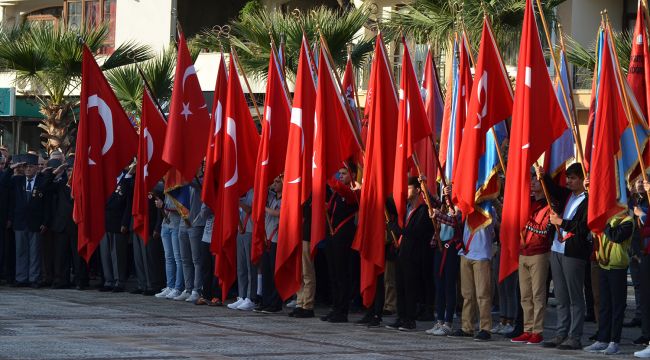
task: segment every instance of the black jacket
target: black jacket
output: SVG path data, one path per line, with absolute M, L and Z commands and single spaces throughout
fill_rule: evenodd
M 48 226 L 50 213 L 48 210 L 46 198 L 51 190 L 52 178 L 51 173 L 40 173 L 35 176 L 31 194 L 26 192 L 26 177 L 23 175 L 13 176 L 11 180 L 9 198 L 9 219 L 12 223 L 13 229 L 20 231 L 41 232 L 41 226 Z
M 414 211 L 409 218 L 404 228 L 400 228 L 394 220 L 389 225 L 389 230 L 393 231 L 398 237 L 401 236 L 398 256 L 403 259 L 409 259 L 415 261 L 421 258 L 421 254 L 429 247 L 434 234 L 434 229 L 433 224 L 430 218 L 426 204 L 420 204 Z
M 105 216 L 105 224 L 106 232 L 115 233 L 120 233 L 122 226 L 129 228 L 132 220 L 132 202 L 133 178 L 127 178 L 125 175 L 119 182 L 115 190 L 110 196 L 106 205 Z
M 72 232 L 77 227 L 72 218 L 74 203 L 71 194 L 71 187 L 67 185 L 67 180 L 65 176 L 54 181 L 53 201 L 51 221 L 51 230 L 56 233 Z
M 585 260 L 589 260 L 593 247 L 593 243 L 590 235 L 590 231 L 587 224 L 588 194 L 585 194 L 585 198 L 578 207 L 572 220 L 563 220 L 560 228 L 566 232 L 572 234 L 565 242 L 565 248 L 564 255 L 568 257 L 577 258 Z M 552 208 L 558 215 L 562 215 L 569 199 L 572 193 L 568 188 L 561 187 L 554 183 L 548 175 L 545 175 L 544 181 L 550 195 L 552 203 Z

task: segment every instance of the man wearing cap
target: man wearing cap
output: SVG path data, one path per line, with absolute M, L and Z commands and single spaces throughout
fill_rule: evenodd
M 16 286 L 31 286 L 37 288 L 41 279 L 41 259 L 40 246 L 41 236 L 47 229 L 46 225 L 48 221 L 47 216 L 50 214 L 46 211 L 45 194 L 51 180 L 49 174 L 38 174 L 38 155 L 26 154 L 24 158 L 24 175 L 18 175 L 13 177 L 10 185 L 9 218 L 15 232 L 16 248 Z

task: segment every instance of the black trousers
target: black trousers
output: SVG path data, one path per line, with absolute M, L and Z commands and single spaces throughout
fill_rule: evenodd
M 47 284 L 51 284 L 54 282 L 56 269 L 55 270 L 56 258 L 59 254 L 57 250 L 56 237 L 54 231 L 48 230 L 43 234 L 41 236 L 41 255 L 42 267 L 41 274 L 42 282 Z
M 271 243 L 269 249 L 263 253 L 262 258 L 262 303 L 264 307 L 282 307 L 282 300 L 280 297 L 275 285 L 274 275 L 277 249 L 277 243 Z
M 218 284 L 218 278 L 214 275 L 215 263 L 215 257 L 210 250 L 210 243 L 205 242 L 201 242 L 201 257 L 203 285 L 202 292 L 202 296 L 208 300 L 215 298 L 221 299 L 221 290 Z
M 66 235 L 69 240 L 69 259 L 71 259 L 72 266 L 74 273 L 74 284 L 81 286 L 89 286 L 89 267 L 85 260 L 79 255 L 78 251 L 78 247 L 77 227 L 71 229 L 66 232 Z
M 424 246 L 420 253 L 421 257 L 421 264 L 419 277 L 421 280 L 421 291 L 419 299 L 419 304 L 422 306 L 423 314 L 433 314 L 434 308 L 436 290 L 435 285 L 435 274 L 433 270 L 434 264 L 434 258 L 436 249 L 430 246 Z
M 161 239 L 159 235 L 154 236 L 151 233 L 149 239 L 147 246 L 147 261 L 148 271 L 150 278 L 151 286 L 153 290 L 158 290 L 166 287 L 166 279 L 165 266 L 164 251 Z
M 353 251 L 351 247 L 356 229 L 354 223 L 350 222 L 344 226 L 333 236 L 328 238 L 325 249 L 327 260 L 329 278 L 330 282 L 332 305 L 333 312 L 347 316 L 352 295 L 351 292 L 351 283 L 353 283 L 352 274 L 353 272 L 350 266 L 350 260 Z
M 641 308 L 642 330 L 642 337 L 650 338 L 650 255 L 644 255 L 641 260 L 640 266 L 641 278 L 640 284 L 641 298 Z
M 384 275 L 382 272 L 377 278 L 376 287 L 376 291 L 374 299 L 372 306 L 368 310 L 371 314 L 381 319 L 382 318 L 383 310 L 385 303 L 385 292 Z
M 422 266 L 419 252 L 408 251 L 408 252 L 400 250 L 396 264 L 396 278 L 397 308 L 398 318 L 403 321 L 415 321 L 417 316 L 417 304 L 418 296 L 421 292 L 421 288 L 422 284 L 420 280 L 420 276 L 422 272 Z M 404 242 L 408 239 L 402 239 L 402 246 L 404 246 Z
M 617 269 L 605 270 L 601 268 L 599 272 L 600 300 L 600 305 L 598 327 L 598 340 L 602 342 L 620 342 L 623 323 L 626 305 L 627 291 L 627 269 Z
M 452 323 L 456 307 L 457 298 L 458 276 L 460 269 L 460 259 L 457 251 L 455 247 L 451 247 L 441 251 L 436 249 L 434 256 L 434 262 L 432 272 L 435 277 L 435 293 L 436 299 L 435 303 L 436 311 L 436 320 Z
M 54 242 L 53 257 L 54 262 L 53 267 L 54 268 L 53 275 L 53 285 L 70 285 L 72 251 L 73 251 L 70 237 L 71 234 L 65 232 L 59 232 L 53 233 Z M 44 257 L 49 256 L 44 253 Z
M 15 249 L 15 234 L 13 229 L 0 229 L 4 234 L 4 269 L 3 274 L 5 279 L 9 282 L 13 283 L 15 280 L 15 268 L 16 264 Z

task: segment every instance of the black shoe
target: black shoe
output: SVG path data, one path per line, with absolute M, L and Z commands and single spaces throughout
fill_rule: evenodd
M 464 338 L 473 337 L 473 334 L 465 332 L 461 329 L 457 329 L 457 330 L 448 335 L 448 337 L 457 338 Z
M 294 318 L 311 318 L 315 317 L 314 311 L 311 309 L 301 309 L 303 308 L 299 309 L 302 310 L 299 312 L 294 314 Z
M 113 286 L 112 292 L 115 293 L 120 293 L 125 291 L 124 287 L 120 286 L 115 286 L 114 288 Z
M 598 338 L 598 332 L 596 332 L 596 333 L 589 337 L 588 340 L 592 341 L 596 341 Z
M 296 314 L 302 311 L 302 308 L 299 307 L 295 307 L 293 310 L 288 313 L 289 318 L 290 317 L 294 317 L 295 315 Z
M 263 310 L 267 307 L 263 306 L 261 303 L 257 305 L 253 310 L 253 312 L 258 313 L 262 313 L 263 311 Z
M 416 330 L 416 322 L 412 320 L 408 320 L 410 321 L 403 321 L 401 326 L 398 327 L 398 330 L 407 332 Z
M 132 294 L 141 294 L 145 291 L 142 290 L 144 289 L 138 288 L 135 289 L 130 291 L 129 293 Z
M 641 320 L 636 318 L 629 321 L 630 322 L 625 322 L 623 323 L 623 327 L 627 327 L 629 328 L 633 327 L 637 327 L 641 326 Z
M 77 285 L 76 286 L 76 290 L 82 291 L 87 290 L 88 286 L 86 285 L 79 284 Z
M 275 306 L 271 306 L 267 307 L 262 310 L 262 313 L 267 314 L 274 314 L 278 313 L 282 311 L 282 306 L 277 306 L 277 305 Z
M 41 288 L 41 284 L 34 282 L 35 283 L 31 283 L 30 286 L 30 287 L 34 289 L 38 289 Z
M 474 340 L 477 341 L 489 341 L 491 338 L 491 334 L 488 332 L 484 330 L 480 330 L 474 337 Z
M 53 289 L 66 289 L 70 287 L 70 285 L 66 283 L 54 282 L 51 287 Z
M 395 322 L 392 323 L 385 326 L 385 328 L 395 330 L 399 330 L 399 329 L 403 324 L 402 320 L 400 319 L 396 319 Z
M 152 296 L 156 294 L 157 292 L 155 290 L 151 289 L 147 289 L 142 292 L 142 295 L 147 296 Z
M 334 315 L 334 312 L 332 311 L 327 314 L 320 317 L 320 320 L 323 321 L 329 321 L 329 318 Z
M 642 345 L 644 346 L 649 344 L 650 339 L 643 336 L 641 336 L 639 337 L 633 341 L 633 344 L 636 345 Z
M 333 314 L 328 318 L 328 322 L 333 323 L 347 323 L 348 321 L 348 319 L 347 315 L 341 314 Z
M 98 291 L 103 292 L 109 292 L 113 290 L 113 287 L 107 286 L 101 286 L 98 290 Z
M 377 316 L 373 316 L 373 317 L 369 323 L 367 325 L 368 328 L 379 328 L 381 325 L 382 320 L 381 318 Z
M 371 312 L 367 312 L 362 318 L 354 322 L 354 325 L 359 326 L 366 326 L 373 318 L 373 316 Z
M 15 288 L 24 287 L 28 287 L 31 285 L 27 282 L 16 282 L 12 284 L 12 287 L 17 287 Z

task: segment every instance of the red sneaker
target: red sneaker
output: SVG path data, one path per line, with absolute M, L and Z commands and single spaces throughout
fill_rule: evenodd
M 529 338 L 527 344 L 538 344 L 542 343 L 543 339 L 543 338 L 542 334 L 538 333 L 532 333 Z
M 528 332 L 524 332 L 519 336 L 511 339 L 511 342 L 516 343 L 527 343 L 533 334 Z

